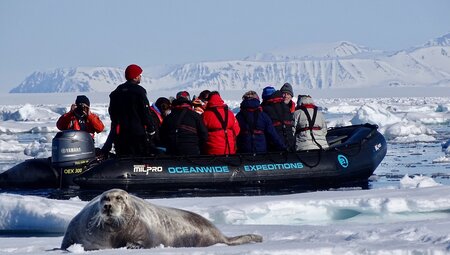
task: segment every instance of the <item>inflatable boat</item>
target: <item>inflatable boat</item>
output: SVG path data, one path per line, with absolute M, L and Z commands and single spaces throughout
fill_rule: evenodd
M 57 133 L 52 142 L 52 158 L 29 159 L 0 174 L 0 189 L 54 189 L 105 190 L 112 188 L 121 188 L 131 191 L 151 191 L 197 189 L 211 189 L 229 191 L 235 189 L 253 187 L 269 187 L 282 190 L 290 185 L 308 188 L 330 188 L 355 183 L 366 182 L 386 155 L 387 147 L 384 137 L 377 130 L 377 125 L 365 124 L 328 129 L 327 139 L 330 147 L 324 150 L 313 150 L 293 152 L 275 152 L 260 154 L 241 154 L 218 156 L 207 155 L 195 156 L 180 156 L 158 155 L 146 157 L 130 157 L 124 158 L 112 156 L 105 158 L 96 156 L 96 150 L 89 134 L 81 131 L 65 131 Z

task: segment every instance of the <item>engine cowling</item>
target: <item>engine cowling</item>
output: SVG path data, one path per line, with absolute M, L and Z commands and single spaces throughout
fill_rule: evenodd
M 57 133 L 52 141 L 52 159 L 51 157 L 52 167 L 54 168 L 60 173 L 61 181 L 61 186 L 65 187 L 74 185 L 72 179 L 86 170 L 87 166 L 96 157 L 94 142 L 90 134 L 84 131 L 70 130 L 66 130 Z

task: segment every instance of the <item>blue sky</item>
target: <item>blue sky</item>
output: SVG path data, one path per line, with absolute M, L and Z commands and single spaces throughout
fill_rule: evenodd
M 16 86 L 34 71 L 51 69 L 59 67 L 100 66 L 126 67 L 130 62 L 144 66 L 214 60 L 240 59 L 258 52 L 304 44 L 330 42 L 345 40 L 375 49 L 396 50 L 423 44 L 428 40 L 450 32 L 450 1 L 446 0 L 310 0 L 146 0 L 32 0 L 0 0 L 0 92 L 5 92 Z

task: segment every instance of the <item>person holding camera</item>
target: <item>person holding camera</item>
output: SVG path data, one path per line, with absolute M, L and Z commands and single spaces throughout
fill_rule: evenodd
M 62 115 L 57 121 L 56 125 L 59 130 L 80 130 L 85 131 L 91 134 L 92 138 L 94 138 L 94 134 L 102 132 L 104 128 L 104 125 L 98 116 L 90 111 L 90 102 L 88 98 L 84 95 L 79 95 L 76 99 L 75 104 L 72 104 L 70 111 Z

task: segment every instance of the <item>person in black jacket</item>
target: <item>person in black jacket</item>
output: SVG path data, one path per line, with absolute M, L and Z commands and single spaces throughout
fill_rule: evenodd
M 150 114 L 152 117 L 153 122 L 155 125 L 155 133 L 152 137 L 153 142 L 157 148 L 162 149 L 161 147 L 164 147 L 161 142 L 159 131 L 159 129 L 161 126 L 164 118 L 170 113 L 171 109 L 171 103 L 169 99 L 164 97 L 159 97 L 156 101 L 155 103 L 150 106 Z
M 165 117 L 159 131 L 160 133 L 161 142 L 166 146 L 168 154 L 177 155 L 200 155 L 208 136 L 208 131 L 203 123 L 201 116 L 193 110 L 189 93 L 185 91 L 182 91 L 177 94 L 176 99 L 172 101 L 172 110 L 170 114 Z
M 150 154 L 154 149 L 151 140 L 151 136 L 155 131 L 155 127 L 150 114 L 150 106 L 145 89 L 139 85 L 141 79 L 142 69 L 137 65 L 132 64 L 127 67 L 125 71 L 126 82 L 118 86 L 110 95 L 110 104 L 108 109 L 112 123 L 111 128 L 114 133 L 113 137 L 116 154 L 120 156 L 144 156 Z
M 242 98 L 243 100 L 240 105 L 240 110 L 235 117 L 238 121 L 241 129 L 237 138 L 237 151 L 243 153 L 262 153 L 267 152 L 267 140 L 271 141 L 277 150 L 281 151 L 286 149 L 286 147 L 280 138 L 277 132 L 273 126 L 272 121 L 266 113 L 262 111 L 258 95 L 255 91 L 247 91 Z
M 289 151 L 294 151 L 295 147 L 295 141 L 293 127 L 294 122 L 293 115 L 290 111 L 289 107 L 284 102 L 283 96 L 281 91 L 277 90 L 271 94 L 263 97 L 263 101 L 261 105 L 264 112 L 268 114 L 272 121 L 274 127 L 277 132 Z M 273 151 L 278 149 L 273 144 L 269 144 L 269 150 Z

